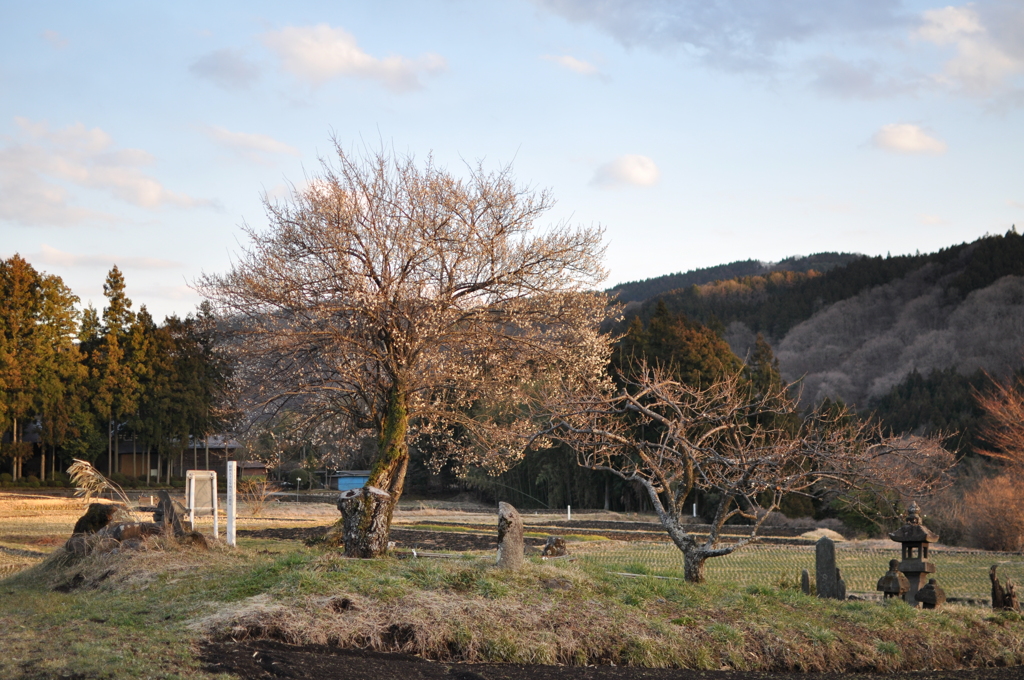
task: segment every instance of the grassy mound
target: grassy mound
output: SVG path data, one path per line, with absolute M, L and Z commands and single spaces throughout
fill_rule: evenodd
M 82 677 L 206 677 L 194 659 L 195 646 L 204 639 L 264 639 L 405 652 L 443 661 L 596 664 L 717 669 L 832 671 L 885 671 L 1008 665 L 1024 663 L 1024 623 L 1018 615 L 957 606 L 935 611 L 913 610 L 902 603 L 834 602 L 808 597 L 788 587 L 701 585 L 644 576 L 626 578 L 597 567 L 564 561 L 530 564 L 511 575 L 480 559 L 423 559 L 345 560 L 330 550 L 297 547 L 294 542 L 250 540 L 234 551 L 220 546 L 204 552 L 153 540 L 142 549 L 75 559 L 54 555 L 43 564 L 0 583 L 0 618 L 11 652 L 0 659 L 0 676 L 50 677 L 75 673 Z

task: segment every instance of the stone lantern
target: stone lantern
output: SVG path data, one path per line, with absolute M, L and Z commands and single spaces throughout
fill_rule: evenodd
M 939 537 L 921 524 L 920 510 L 915 501 L 909 507 L 905 525 L 889 535 L 890 539 L 902 544 L 901 560 L 898 568 L 906 577 L 910 586 L 902 598 L 913 607 L 919 606 L 919 602 L 916 598 L 917 592 L 927 585 L 928 575 L 936 571 L 935 564 L 927 560 L 929 544 L 938 541 Z

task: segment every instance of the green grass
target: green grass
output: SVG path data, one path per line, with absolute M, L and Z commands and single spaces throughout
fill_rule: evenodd
M 646 577 L 641 572 L 661 570 L 633 557 L 634 579 L 612 574 L 600 560 L 543 562 L 533 557 L 522 571 L 505 573 L 483 558 L 346 560 L 335 551 L 306 547 L 297 542 L 243 539 L 236 550 L 218 546 L 208 553 L 156 544 L 148 551 L 59 562 L 56 558 L 0 583 L 0 625 L 5 632 L 5 654 L 0 656 L 0 677 L 104 677 L 209 678 L 195 659 L 196 644 L 202 639 L 272 635 L 276 639 L 414 653 L 441 660 L 633 665 L 774 670 L 892 670 L 956 666 L 969 652 L 976 664 L 1018 662 L 1024 657 L 1024 620 L 1018 615 L 957 607 L 927 613 L 898 602 L 883 603 L 825 601 L 767 583 L 744 584 L 715 579 L 703 585 Z M 52 589 L 81 573 L 86 586 L 65 594 Z
M 783 583 L 798 584 L 801 570 L 808 569 L 813 579 L 815 563 L 814 547 L 753 545 L 745 547 L 730 555 L 711 559 L 707 563 L 707 580 L 713 582 L 732 582 L 742 586 L 755 585 L 774 586 Z M 1000 563 L 999 573 L 1002 578 L 1011 578 L 1017 583 L 1024 582 L 1024 556 L 945 552 L 940 551 L 931 552 L 931 559 L 937 566 L 936 578 L 949 597 L 984 598 L 990 596 L 989 567 L 994 563 Z M 573 553 L 585 560 L 612 570 L 666 576 L 683 577 L 682 553 L 672 545 L 654 542 L 638 542 L 603 546 L 573 546 Z M 898 550 L 859 550 L 839 549 L 837 559 L 849 592 L 874 592 L 878 580 L 888 568 L 889 559 L 900 556 Z

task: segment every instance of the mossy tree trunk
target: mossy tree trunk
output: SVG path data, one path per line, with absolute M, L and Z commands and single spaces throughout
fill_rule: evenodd
M 407 393 L 404 384 L 397 380 L 390 390 L 387 408 L 382 424 L 377 457 L 365 488 L 342 494 L 338 505 L 342 514 L 344 554 L 349 557 L 370 558 L 386 553 L 390 528 L 394 510 L 402 493 L 409 460 L 407 437 L 408 429 Z

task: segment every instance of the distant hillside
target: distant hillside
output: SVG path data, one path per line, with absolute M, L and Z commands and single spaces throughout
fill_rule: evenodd
M 777 271 L 806 272 L 812 270 L 824 272 L 839 266 L 843 266 L 863 256 L 855 254 L 827 252 L 804 256 L 794 256 L 775 263 L 767 263 L 756 260 L 737 261 L 721 265 L 619 284 L 608 290 L 622 302 L 639 302 L 675 290 L 689 287 L 695 285 L 699 286 L 717 281 L 762 275 Z
M 951 370 L 966 376 L 981 370 L 1002 375 L 1024 364 L 1024 238 L 1013 230 L 1002 236 L 987 236 L 972 243 L 953 246 L 934 253 L 892 257 L 860 257 L 822 273 L 797 267 L 697 284 L 666 292 L 627 306 L 627 317 L 650 318 L 659 300 L 672 312 L 721 329 L 734 352 L 744 358 L 759 332 L 773 345 L 784 376 L 790 380 L 801 379 L 805 404 L 827 397 L 840 398 L 862 408 L 882 399 L 915 371 L 925 378 L 935 371 Z

